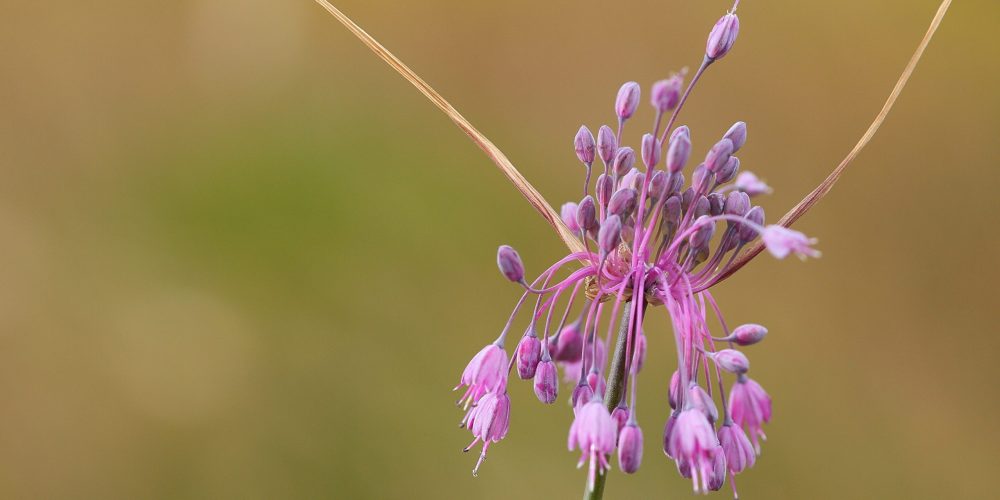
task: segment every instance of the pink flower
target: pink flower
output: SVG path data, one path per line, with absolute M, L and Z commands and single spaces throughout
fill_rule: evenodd
M 471 430 L 475 438 L 463 451 L 467 452 L 478 442 L 483 441 L 482 451 L 473 471 L 473 476 L 477 475 L 480 466 L 485 459 L 490 444 L 500 441 L 507 435 L 509 425 L 510 401 L 505 388 L 502 393 L 488 392 L 470 409 L 463 420 L 463 426 Z
M 616 425 L 600 399 L 592 398 L 589 402 L 582 406 L 577 413 L 569 432 L 568 447 L 571 452 L 578 447 L 581 451 L 581 456 L 577 467 L 581 467 L 589 459 L 588 488 L 593 491 L 596 474 L 603 473 L 610 467 L 606 457 L 615 450 L 617 434 Z
M 745 375 L 740 375 L 732 388 L 729 401 L 732 417 L 736 424 L 744 428 L 752 440 L 757 453 L 760 454 L 760 444 L 757 437 L 767 440 L 761 425 L 770 421 L 772 413 L 772 406 L 770 397 L 759 384 Z
M 685 464 L 689 468 L 695 492 L 707 492 L 709 488 L 709 481 L 713 474 L 715 457 L 715 450 L 718 446 L 718 441 L 713 428 L 703 413 L 696 409 L 690 408 L 681 412 L 670 434 L 670 449 L 680 468 Z
M 459 384 L 454 390 L 464 386 L 469 387 L 458 402 L 468 408 L 469 404 L 477 402 L 489 391 L 496 391 L 498 387 L 506 382 L 507 355 L 500 343 L 492 343 L 485 347 L 473 357 L 463 372 Z
M 727 423 L 718 432 L 720 443 L 726 457 L 726 461 L 729 471 L 735 474 L 740 473 L 746 469 L 754 465 L 756 457 L 754 450 L 747 436 L 741 427 Z
M 818 241 L 814 238 L 808 238 L 803 233 L 777 225 L 769 225 L 764 230 L 762 234 L 762 239 L 768 251 L 776 258 L 782 259 L 791 253 L 794 253 L 804 260 L 807 257 L 819 258 L 820 252 L 810 247 Z
M 747 193 L 750 196 L 755 196 L 763 194 L 769 194 L 773 191 L 765 182 L 760 179 L 753 173 L 749 171 L 743 171 L 737 175 L 735 182 L 735 188 L 740 191 Z

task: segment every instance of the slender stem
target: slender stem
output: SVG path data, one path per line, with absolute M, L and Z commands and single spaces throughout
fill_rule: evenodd
M 604 402 L 609 412 L 614 410 L 617 405 L 623 390 L 625 371 L 628 364 L 626 357 L 626 339 L 628 335 L 628 329 L 630 314 L 623 314 L 619 326 L 618 336 L 614 355 L 608 375 L 607 387 Z M 585 488 L 583 500 L 602 500 L 607 475 L 606 472 L 596 474 L 594 489 Z M 626 301 L 624 309 L 628 311 L 631 301 Z

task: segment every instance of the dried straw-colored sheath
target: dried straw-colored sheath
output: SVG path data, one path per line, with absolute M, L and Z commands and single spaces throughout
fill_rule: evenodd
M 322 6 L 386 63 L 400 74 L 442 111 L 478 145 L 523 195 L 528 201 L 557 232 L 559 236 L 572 252 L 581 252 L 585 251 L 581 242 L 562 221 L 560 217 L 546 200 L 527 180 L 501 151 L 454 108 L 451 104 L 400 60 L 349 18 L 326 0 L 315 0 Z

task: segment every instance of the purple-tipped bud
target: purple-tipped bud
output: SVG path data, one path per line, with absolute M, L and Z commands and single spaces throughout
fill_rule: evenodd
M 623 188 L 615 192 L 608 205 L 608 210 L 610 214 L 622 217 L 628 217 L 635 208 L 639 197 L 639 193 L 636 189 L 630 188 Z
M 580 332 L 580 325 L 578 321 L 564 326 L 555 339 L 549 338 L 550 349 L 556 361 L 565 362 L 578 362 L 581 358 L 584 340 Z
M 728 372 L 736 374 L 741 374 L 746 373 L 749 369 L 750 363 L 747 357 L 741 352 L 734 349 L 725 349 L 712 353 L 707 353 L 708 357 L 712 359 L 720 368 Z
M 705 165 L 704 163 L 695 168 L 692 174 L 692 188 L 699 192 L 707 192 L 709 188 L 709 183 L 714 180 L 713 175 Z
M 606 388 L 606 382 L 603 376 L 598 372 L 592 369 L 588 374 L 586 380 L 587 384 L 591 389 L 596 398 L 603 398 Z
M 730 472 L 737 474 L 754 465 L 756 459 L 756 455 L 753 447 L 748 437 L 741 427 L 730 423 L 723 426 L 718 432 L 718 437 L 726 458 L 727 467 Z
M 619 149 L 615 155 L 612 166 L 612 168 L 616 175 L 620 177 L 626 175 L 634 166 L 636 157 L 634 150 L 630 147 L 625 146 Z
M 739 20 L 735 13 L 728 13 L 719 19 L 711 31 L 706 46 L 706 57 L 710 60 L 716 60 L 725 56 L 731 49 L 737 37 L 739 30 Z
M 676 128 L 669 141 L 669 146 L 666 158 L 666 167 L 670 172 L 675 174 L 683 170 L 690 156 L 691 150 L 690 132 L 686 126 Z
M 700 386 L 692 382 L 687 393 L 688 401 L 692 407 L 703 413 L 710 423 L 715 423 L 719 417 L 717 406 L 711 396 Z
M 678 371 L 674 371 L 671 377 L 669 386 L 668 399 L 670 408 L 677 410 L 680 392 L 680 377 Z
M 669 176 L 666 171 L 657 170 L 650 181 L 649 193 L 650 199 L 657 200 L 666 195 L 668 186 Z
M 635 473 L 639 468 L 641 464 L 643 452 L 643 435 L 639 426 L 631 422 L 620 430 L 618 438 L 618 452 L 619 466 L 623 472 L 630 474 Z
M 714 491 L 720 490 L 724 484 L 727 473 L 726 463 L 726 456 L 721 446 L 716 446 L 712 453 L 712 469 L 708 477 L 707 485 L 709 490 Z
M 596 146 L 594 137 L 590 130 L 585 126 L 581 126 L 576 135 L 574 141 L 575 152 L 579 160 L 586 165 L 589 166 L 593 164 L 595 157 L 595 150 Z
M 715 228 L 715 223 L 704 223 L 708 216 L 706 215 L 702 215 L 697 218 L 694 224 L 699 226 L 691 235 L 689 238 L 689 244 L 694 249 L 700 249 L 707 246 L 714 234 Z
M 598 243 L 601 250 L 604 255 L 609 253 L 616 248 L 620 241 L 622 226 L 620 217 L 616 215 L 612 215 L 606 218 L 600 229 L 598 236 Z
M 617 139 L 611 128 L 606 125 L 602 125 L 598 132 L 597 141 L 597 149 L 600 156 L 605 165 L 610 165 L 610 163 L 614 157 L 618 146 L 617 143 Z
M 732 141 L 728 139 L 723 138 L 712 147 L 706 156 L 705 164 L 709 171 L 716 173 L 727 163 L 734 150 Z
M 644 165 L 650 170 L 656 167 L 660 160 L 660 143 L 653 135 L 646 133 L 642 139 L 641 154 Z
M 731 181 L 736 175 L 740 166 L 740 160 L 735 156 L 731 156 L 727 162 L 716 174 L 716 183 L 721 185 Z
M 751 205 L 749 196 L 746 193 L 735 191 L 729 194 L 725 203 L 724 212 L 727 214 L 743 218 L 750 209 Z
M 551 404 L 556 400 L 558 393 L 558 375 L 556 366 L 551 359 L 544 359 L 543 355 L 543 360 L 538 364 L 534 378 L 534 390 L 537 397 L 540 401 L 546 404 Z
M 717 193 L 712 193 L 707 196 L 709 203 L 710 208 L 709 213 L 713 216 L 717 216 L 723 213 L 725 202 L 725 195 L 715 192 Z
M 579 233 L 580 227 L 577 221 L 577 204 L 573 202 L 567 202 L 561 206 L 561 218 L 572 233 Z
M 747 224 L 741 224 L 739 227 L 739 236 L 742 244 L 746 244 L 754 240 L 757 236 L 757 229 L 755 229 L 753 225 Z M 764 224 L 765 215 L 762 207 L 758 206 L 753 206 L 747 213 L 745 217 L 749 221 L 758 226 L 760 226 Z
M 524 279 L 524 268 L 521 260 L 517 252 L 511 247 L 507 245 L 503 245 L 498 248 L 497 259 L 498 266 L 503 275 L 509 280 L 516 283 L 521 283 Z
M 592 231 L 597 229 L 598 225 L 596 206 L 593 197 L 589 195 L 585 196 L 577 206 L 577 223 L 580 228 L 587 231 Z
M 757 324 L 746 324 L 738 327 L 734 330 L 730 336 L 732 341 L 741 346 L 747 346 L 755 344 L 764 339 L 768 331 L 764 326 Z
M 616 423 L 617 426 L 616 433 L 621 432 L 629 418 L 630 412 L 628 407 L 621 405 L 619 405 L 612 411 L 611 416 L 612 420 Z
M 571 395 L 571 402 L 575 410 L 577 410 L 582 406 L 589 402 L 594 396 L 594 391 L 586 382 L 576 385 Z
M 734 153 L 740 149 L 746 142 L 747 138 L 747 127 L 746 123 L 742 121 L 738 121 L 727 131 L 724 137 L 730 140 L 733 144 L 733 151 Z
M 614 182 L 612 178 L 606 174 L 602 174 L 597 178 L 595 193 L 596 194 L 598 203 L 602 206 L 607 206 L 612 194 L 614 187 Z
M 541 354 L 541 343 L 534 331 L 532 327 L 527 334 L 523 336 L 516 349 L 516 363 L 518 375 L 522 380 L 532 379 L 536 373 L 536 369 L 539 363 Z
M 615 108 L 616 113 L 620 120 L 627 120 L 633 115 L 637 108 L 639 103 L 641 93 L 639 84 L 635 82 L 628 82 L 623 84 L 619 91 L 616 99 Z
M 673 110 L 678 105 L 683 83 L 683 78 L 679 75 L 674 75 L 667 79 L 659 81 L 653 84 L 651 91 L 651 103 L 656 110 L 662 113 Z

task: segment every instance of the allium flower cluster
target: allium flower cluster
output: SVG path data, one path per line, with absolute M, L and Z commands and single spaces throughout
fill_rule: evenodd
M 737 153 L 747 145 L 747 126 L 741 120 L 705 144 L 703 161 L 697 161 L 692 131 L 686 126 L 673 127 L 679 112 L 705 69 L 731 51 L 740 26 L 735 11 L 727 13 L 711 30 L 703 62 L 685 90 L 683 72 L 653 84 L 650 102 L 654 112 L 651 130 L 643 135 L 637 150 L 622 144 L 624 126 L 638 115 L 642 91 L 635 81 L 623 84 L 614 102 L 615 123 L 599 127 L 596 136 L 584 125 L 572 141 L 583 170 L 582 199 L 562 205 L 561 217 L 586 250 L 565 255 L 529 283 L 520 256 L 509 246 L 499 247 L 497 261 L 502 274 L 525 289 L 498 339 L 474 356 L 461 376 L 459 388 L 466 388 L 460 402 L 468 409 L 463 424 L 483 446 L 475 471 L 479 469 L 488 447 L 507 435 L 510 406 L 506 383 L 515 365 L 518 378 L 531 381 L 538 400 L 551 405 L 561 393 L 557 365 L 572 388 L 567 399 L 574 415 L 568 438 L 569 449 L 581 451 L 580 466 L 587 464 L 589 488 L 610 468 L 611 456 L 617 452 L 619 465 L 626 474 L 638 471 L 642 458 L 642 432 L 636 416 L 636 383 L 646 356 L 647 338 L 642 326 L 648 314 L 665 311 L 672 325 L 672 338 L 665 332 L 648 332 L 676 349 L 676 370 L 667 385 L 672 414 L 664 416 L 663 452 L 675 461 L 680 475 L 691 479 L 695 492 L 712 492 L 754 464 L 764 435 L 762 427 L 771 419 L 771 399 L 758 383 L 749 378 L 750 360 L 739 348 L 762 342 L 768 329 L 751 322 L 730 330 L 710 289 L 724 277 L 745 247 L 759 237 L 773 256 L 817 257 L 813 240 L 785 227 L 765 224 L 764 210 L 752 200 L 772 190 L 751 172 L 743 171 Z M 531 304 L 527 327 L 509 359 L 504 345 L 517 315 Z M 714 334 L 709 318 L 721 326 Z M 726 378 L 733 378 L 726 399 Z M 673 362 L 651 356 L 649 361 Z

